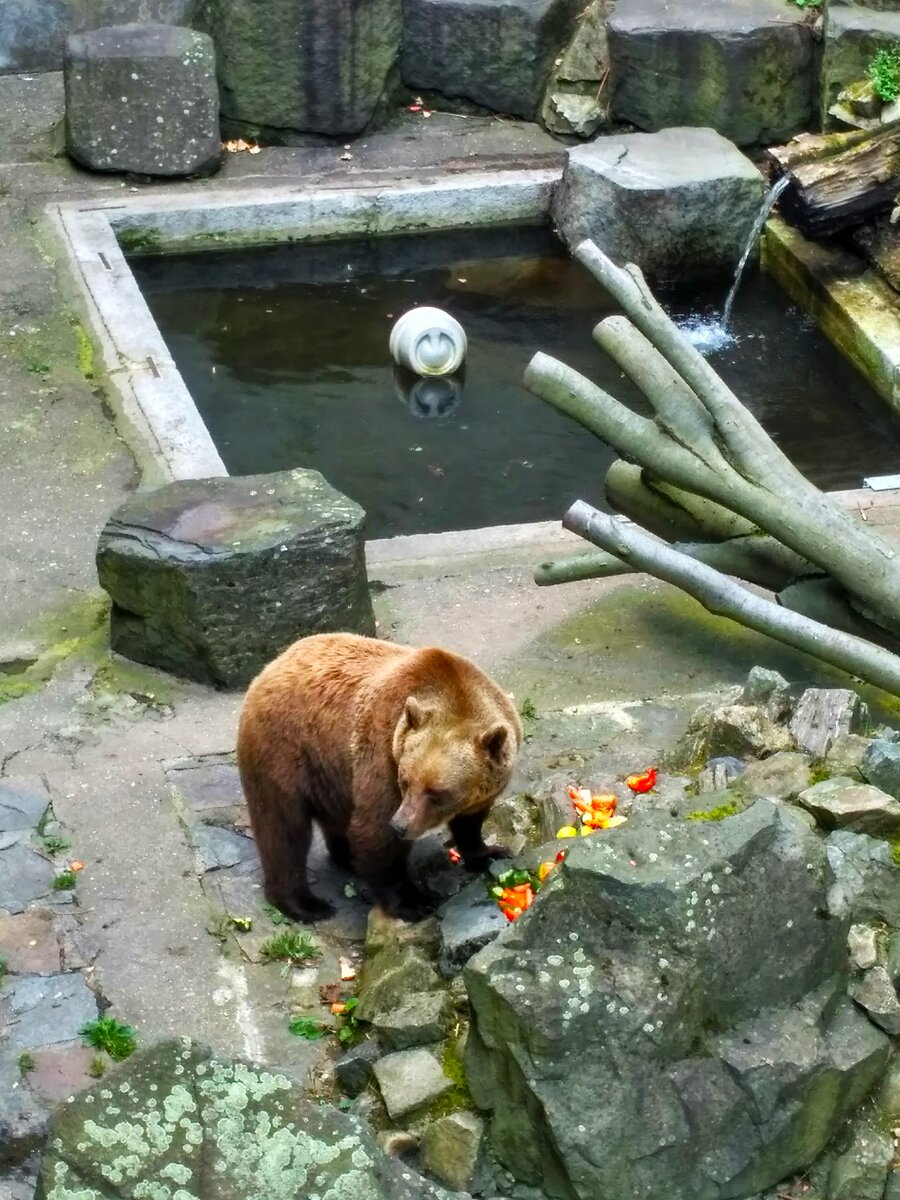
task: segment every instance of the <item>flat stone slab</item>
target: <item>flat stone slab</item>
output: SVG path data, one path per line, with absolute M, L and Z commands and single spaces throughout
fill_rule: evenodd
M 833 689 L 809 688 L 804 691 L 797 703 L 789 724 L 790 731 L 799 749 L 809 754 L 815 759 L 824 759 L 837 739 L 849 733 L 856 733 L 866 720 L 867 710 L 856 693 L 848 689 Z
M 213 1059 L 208 1051 L 185 1039 L 166 1043 L 130 1059 L 108 1084 L 104 1080 L 55 1112 L 36 1192 L 42 1200 L 63 1200 L 77 1193 L 79 1200 L 110 1200 L 114 1197 L 154 1196 L 193 1197 L 197 1200 L 250 1200 L 257 1197 L 319 1196 L 323 1200 L 447 1200 L 446 1194 L 403 1163 L 382 1153 L 367 1129 L 356 1119 L 305 1098 L 286 1077 L 257 1066 Z
M 848 777 L 837 777 L 817 783 L 799 794 L 799 803 L 815 816 L 820 825 L 829 830 L 845 828 L 855 832 L 877 836 L 893 836 L 900 832 L 900 802 L 873 786 L 859 783 Z
M 572 0 L 406 0 L 404 7 L 404 31 L 401 64 L 403 80 L 410 87 L 437 91 L 448 97 L 460 97 L 497 111 L 532 119 L 536 114 L 553 60 L 562 48 L 577 12 L 584 6 Z
M 207 31 L 215 42 L 224 117 L 251 125 L 346 136 L 360 132 L 372 118 L 400 52 L 402 0 L 267 0 L 263 16 L 256 0 L 200 0 L 193 23 Z
M 15 781 L 0 781 L 0 833 L 13 832 L 32 829 L 38 825 L 50 802 L 49 796 L 42 782 L 37 779 Z
M 893 859 L 891 846 L 887 841 L 844 830 L 838 830 L 827 837 L 826 850 L 832 880 L 828 894 L 828 909 L 837 916 L 859 922 L 878 921 L 893 925 L 900 910 L 900 870 Z
M 709 126 L 740 145 L 762 144 L 785 139 L 808 124 L 814 112 L 815 62 L 813 34 L 802 9 L 788 9 L 778 0 L 670 0 L 617 0 L 608 24 L 613 93 L 613 117 L 652 132 L 673 125 Z
M 192 843 L 198 855 L 202 869 L 206 872 L 237 866 L 246 862 L 256 863 L 258 859 L 254 840 L 227 829 L 200 823 L 193 828 L 191 836 Z
M 0 916 L 0 953 L 5 961 L 7 971 L 13 974 L 31 974 L 40 975 L 58 973 L 61 966 L 61 951 L 54 927 L 53 914 L 46 911 L 33 910 L 10 916 Z
M 219 107 L 213 44 L 208 35 L 183 27 L 155 24 L 129 24 L 104 27 L 68 37 L 65 66 L 67 150 L 72 157 L 90 169 L 172 177 L 209 173 L 220 161 Z
M 377 1015 L 371 1025 L 382 1047 L 388 1052 L 395 1052 L 439 1042 L 446 1034 L 450 1018 L 450 999 L 445 990 L 411 994 L 395 1010 Z
M 439 962 L 441 973 L 448 978 L 459 973 L 473 955 L 500 934 L 507 925 L 507 921 L 495 902 L 487 896 L 484 880 L 477 880 L 463 889 L 455 896 L 445 903 L 441 910 Z
M 112 599 L 111 648 L 127 657 L 181 675 L 230 687 L 243 686 L 294 640 L 315 633 L 346 631 L 373 635 L 375 627 L 365 567 L 362 508 L 329 486 L 317 471 L 295 470 L 275 474 L 178 481 L 153 492 L 133 495 L 109 520 L 100 537 L 97 558 L 99 580 Z
M 0 909 L 12 914 L 20 913 L 33 902 L 49 895 L 56 872 L 52 864 L 25 844 L 15 843 L 0 851 Z
M 29 1051 L 40 1047 L 76 1040 L 83 1025 L 98 1016 L 97 1000 L 78 972 L 51 976 L 20 976 L 9 981 L 0 1000 L 0 1014 L 4 1011 L 9 1024 L 8 1040 L 11 1047 L 20 1051 Z
M 735 267 L 761 204 L 765 186 L 761 175 L 741 152 L 712 129 L 670 128 L 662 132 L 609 136 L 569 150 L 562 181 L 554 193 L 552 220 L 570 249 L 588 237 L 615 260 L 637 263 L 649 276 L 687 279 Z
M 431 1052 L 420 1047 L 387 1055 L 375 1064 L 374 1071 L 387 1111 L 392 1120 L 399 1119 L 408 1113 L 437 1099 L 452 1086 L 452 1082 L 444 1073 L 440 1064 Z

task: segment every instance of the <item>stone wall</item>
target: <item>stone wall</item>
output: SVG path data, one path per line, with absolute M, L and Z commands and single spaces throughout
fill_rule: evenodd
M 192 15 L 195 0 L 1 0 L 0 5 L 0 72 L 57 70 L 61 68 L 65 36 L 69 32 L 78 32 L 111 24 L 130 22 L 187 23 Z

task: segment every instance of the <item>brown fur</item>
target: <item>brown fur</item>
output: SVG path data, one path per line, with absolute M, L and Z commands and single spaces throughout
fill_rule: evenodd
M 310 891 L 305 868 L 314 821 L 320 826 L 332 858 L 364 879 L 380 902 L 396 915 L 419 915 L 422 900 L 405 873 L 410 841 L 446 822 L 467 866 L 476 870 L 505 851 L 484 845 L 481 826 L 493 802 L 507 785 L 523 731 L 517 713 L 506 694 L 466 658 L 438 648 L 416 649 L 352 635 L 316 635 L 296 642 L 264 670 L 250 686 L 241 713 L 238 738 L 238 764 L 261 859 L 267 899 L 287 914 L 307 920 L 330 909 Z

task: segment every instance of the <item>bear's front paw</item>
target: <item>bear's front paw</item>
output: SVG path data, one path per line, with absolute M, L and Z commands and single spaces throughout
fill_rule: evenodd
M 464 856 L 464 862 L 467 869 L 476 872 L 482 872 L 492 861 L 512 859 L 513 855 L 506 847 L 500 846 L 485 846 Z

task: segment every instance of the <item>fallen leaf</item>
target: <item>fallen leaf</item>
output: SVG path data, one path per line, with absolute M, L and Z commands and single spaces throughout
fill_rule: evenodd
M 338 982 L 334 982 L 320 987 L 320 998 L 323 1004 L 331 1005 L 341 1000 L 342 993 L 342 985 Z

